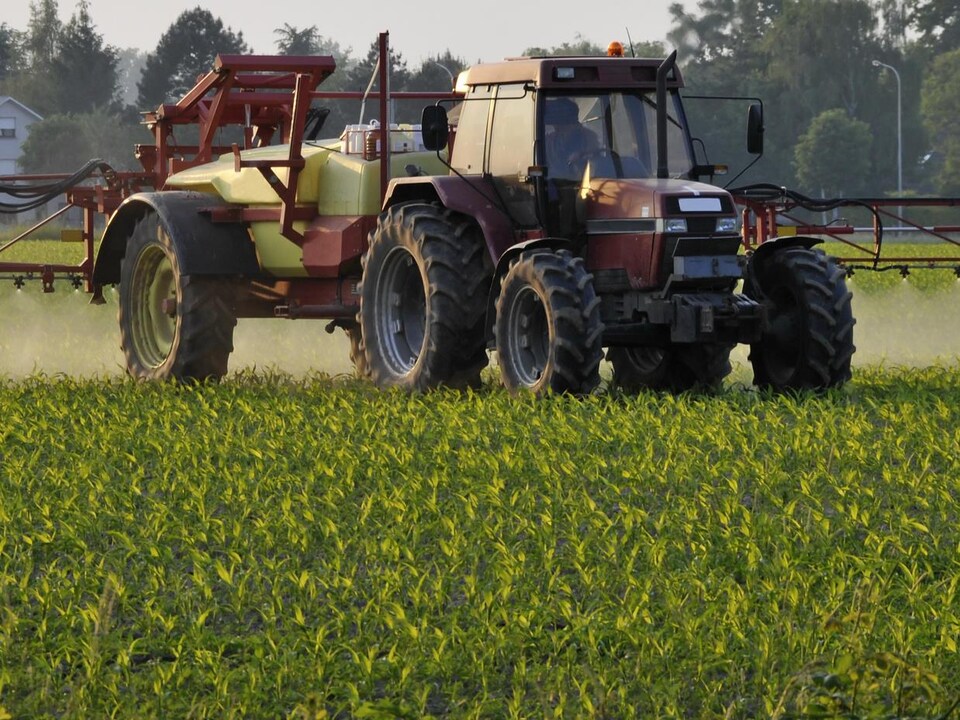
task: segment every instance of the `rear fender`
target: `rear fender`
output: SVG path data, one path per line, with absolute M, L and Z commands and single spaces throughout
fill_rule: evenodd
M 253 276 L 261 273 L 254 244 L 245 226 L 241 223 L 216 223 L 211 220 L 209 209 L 232 206 L 217 196 L 189 191 L 163 191 L 136 194 L 124 201 L 110 219 L 104 233 L 93 271 L 93 282 L 100 286 L 119 283 L 121 262 L 125 254 L 127 242 L 139 220 L 154 212 L 173 243 L 183 275 Z
M 448 209 L 475 219 L 482 231 L 491 261 L 495 263 L 514 243 L 515 237 L 514 227 L 503 211 L 491 201 L 495 197 L 493 188 L 482 178 L 477 176 L 462 178 L 455 176 L 429 176 L 421 177 L 398 178 L 391 181 L 384 203 L 384 209 L 395 204 L 414 201 L 438 202 Z
M 763 265 L 775 253 L 798 247 L 806 249 L 811 249 L 824 241 L 818 238 L 803 236 L 785 236 L 762 243 L 753 250 L 746 268 L 745 278 L 747 286 L 759 290 L 762 295 L 762 284 L 758 281 L 758 277 L 762 277 Z

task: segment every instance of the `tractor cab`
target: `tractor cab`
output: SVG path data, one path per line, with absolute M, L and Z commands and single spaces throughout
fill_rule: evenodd
M 461 75 L 457 89 L 463 93 L 450 160 L 453 173 L 466 177 L 482 176 L 489 182 L 513 227 L 523 230 L 540 229 L 547 236 L 570 238 L 584 234 L 590 200 L 599 197 L 589 190 L 597 180 L 627 180 L 654 185 L 658 176 L 657 91 L 656 75 L 660 60 L 592 57 L 588 58 L 526 58 L 472 68 Z M 666 173 L 668 178 L 692 179 L 695 166 L 691 141 L 679 97 L 682 82 L 676 67 L 666 82 Z M 436 108 L 428 108 L 423 126 L 446 124 L 446 116 Z

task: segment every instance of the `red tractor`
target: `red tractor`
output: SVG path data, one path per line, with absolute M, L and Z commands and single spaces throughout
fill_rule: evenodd
M 729 353 L 735 343 L 749 343 L 757 385 L 777 390 L 820 389 L 842 385 L 850 376 L 854 322 L 843 269 L 815 247 L 816 239 L 795 237 L 762 244 L 748 257 L 739 254 L 738 215 L 731 194 L 696 180 L 716 168 L 697 165 L 679 93 L 682 83 L 673 55 L 665 62 L 617 57 L 528 58 L 472 67 L 457 82 L 463 93 L 447 175 L 409 176 L 392 181 L 364 260 L 359 321 L 363 368 L 379 385 L 417 388 L 475 383 L 491 348 L 497 353 L 503 383 L 512 390 L 590 392 L 597 384 L 605 347 L 617 386 L 629 391 L 645 388 L 681 390 L 717 386 L 730 370 Z M 448 142 L 448 115 L 440 105 L 424 111 L 423 134 L 428 147 L 440 151 Z M 760 108 L 751 107 L 747 144 L 754 153 L 762 148 Z
M 146 174 L 111 178 L 110 187 L 82 194 L 88 257 L 78 269 L 97 301 L 102 286 L 119 283 L 121 341 L 130 374 L 140 379 L 203 379 L 225 375 L 237 317 L 323 318 L 348 332 L 357 371 L 380 386 L 420 390 L 477 385 L 491 349 L 496 352 L 503 384 L 514 391 L 590 393 L 597 385 L 603 352 L 612 365 L 614 384 L 625 390 L 716 387 L 730 370 L 729 353 L 735 343 L 748 343 L 757 385 L 779 391 L 832 388 L 849 380 L 854 322 L 843 269 L 818 249 L 814 238 L 792 237 L 765 242 L 746 255 L 738 252 L 747 238 L 730 192 L 697 181 L 717 168 L 697 164 L 681 98 L 682 79 L 674 61 L 618 57 L 526 58 L 476 66 L 461 75 L 454 95 L 456 123 L 441 102 L 425 109 L 421 128 L 389 124 L 387 65 L 380 67 L 380 126 L 350 126 L 339 139 L 319 140 L 308 126 L 317 85 L 335 69 L 331 58 L 266 58 L 229 56 L 179 102 L 146 115 L 156 143 L 138 148 Z M 175 124 L 199 123 L 200 141 L 189 158 L 172 139 Z M 218 128 L 228 123 L 244 126 L 243 147 L 214 147 Z M 92 211 L 113 212 L 93 265 Z M 748 121 L 748 149 L 761 152 L 763 121 L 755 105 Z M 25 265 L 4 264 L 0 271 L 23 272 Z M 55 270 L 44 265 L 45 290 Z M 383 34 L 380 57 L 388 57 Z

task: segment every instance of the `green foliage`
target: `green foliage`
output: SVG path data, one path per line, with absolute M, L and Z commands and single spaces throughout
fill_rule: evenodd
M 23 34 L 3 22 L 0 26 L 0 84 L 4 81 L 8 76 L 20 70 L 23 65 Z
M 379 42 L 375 39 L 368 48 L 366 56 L 350 68 L 346 82 L 348 87 L 353 90 L 365 90 L 374 76 L 374 71 L 377 65 L 379 54 Z M 390 47 L 390 67 L 391 71 L 390 82 L 392 88 L 397 89 L 405 87 L 409 80 L 410 74 L 407 64 L 401 53 Z M 379 82 L 375 79 L 372 88 L 379 89 Z
M 541 47 L 529 47 L 523 51 L 522 56 L 539 57 L 568 56 L 606 56 L 608 46 L 595 43 L 582 36 L 580 33 L 576 33 L 574 42 L 564 42 L 559 45 L 547 48 Z M 633 51 L 637 57 L 662 57 L 666 55 L 665 47 L 662 42 L 648 41 L 640 41 L 633 44 Z M 625 55 L 630 56 L 631 48 L 629 41 L 624 39 L 622 43 Z
M 138 106 L 142 109 L 152 109 L 165 102 L 176 101 L 194 86 L 197 78 L 211 71 L 217 54 L 234 54 L 250 52 L 241 32 L 235 33 L 207 10 L 199 7 L 182 12 L 162 36 L 155 51 L 148 55 L 138 87 L 139 91 Z
M 936 151 L 943 157 L 943 165 L 937 180 L 938 189 L 945 195 L 960 194 L 960 49 L 940 55 L 935 58 L 923 83 L 922 96 L 922 110 L 924 121 L 933 141 Z
M 139 124 L 130 124 L 122 116 L 100 108 L 85 114 L 54 114 L 34 124 L 23 146 L 22 168 L 26 173 L 67 172 L 75 170 L 92 158 L 102 158 L 117 170 L 134 169 L 135 160 L 132 149 L 137 142 L 149 142 L 149 136 Z
M 56 55 L 62 24 L 58 17 L 58 0 L 30 0 L 30 15 L 26 37 L 26 48 L 28 52 L 30 65 L 34 70 L 47 68 Z
M 26 52 L 30 60 L 13 64 L 6 75 L 0 72 L 3 93 L 11 95 L 41 115 L 71 112 L 86 112 L 96 107 L 113 107 L 116 102 L 118 79 L 117 69 L 118 57 L 116 49 L 103 43 L 103 38 L 95 29 L 86 0 L 81 0 L 69 22 L 64 27 L 56 16 L 57 2 L 44 2 L 32 6 L 32 15 L 28 33 L 14 35 L 14 48 L 19 56 Z M 3 53 L 3 33 L 0 31 L 0 60 Z
M 513 398 L 498 390 L 409 396 L 356 383 L 245 376 L 198 387 L 42 378 L 0 384 L 0 705 L 13 717 L 780 717 L 925 717 L 943 716 L 960 692 L 958 577 L 960 369 L 936 368 L 918 371 L 864 371 L 846 391 L 790 399 L 737 390 L 714 397 L 680 396 Z
M 854 196 L 865 188 L 870 169 L 869 155 L 872 138 L 869 125 L 850 117 L 843 109 L 834 109 L 823 112 L 814 119 L 807 130 L 800 138 L 795 149 L 795 161 L 798 179 L 803 189 L 814 192 L 824 190 L 827 197 L 843 195 Z
M 276 43 L 277 53 L 283 55 L 329 55 L 334 57 L 338 68 L 344 69 L 349 62 L 350 48 L 342 49 L 340 44 L 320 34 L 316 25 L 301 29 L 284 23 L 282 27 L 275 29 L 274 33 L 278 36 Z
M 874 143 L 864 192 L 879 195 L 896 186 L 896 89 L 870 65 L 875 58 L 898 67 L 904 78 L 903 127 L 905 180 L 912 181 L 915 158 L 926 152 L 917 109 L 916 87 L 922 59 L 905 54 L 901 40 L 903 30 L 895 0 L 877 5 L 867 0 L 792 0 L 788 2 L 758 2 L 746 0 L 702 0 L 695 14 L 678 5 L 673 5 L 674 29 L 669 37 L 680 50 L 687 85 L 695 94 L 760 96 L 764 101 L 766 118 L 766 155 L 741 181 L 766 181 L 793 187 L 797 181 L 794 171 L 795 145 L 817 115 L 832 108 L 844 107 L 850 116 L 868 123 L 878 142 Z M 704 140 L 712 162 L 725 162 L 737 171 L 753 159 L 744 152 L 742 105 L 692 101 L 689 115 L 695 133 Z M 843 193 L 849 197 L 855 190 L 845 186 Z
M 910 18 L 911 24 L 920 34 L 920 41 L 924 46 L 936 51 L 943 52 L 957 48 L 960 43 L 960 16 L 957 11 L 957 6 L 955 0 L 919 0 L 914 5 Z
M 421 64 L 417 71 L 411 74 L 406 89 L 412 91 L 444 91 L 452 89 L 460 72 L 467 68 L 467 63 L 463 58 L 454 56 L 448 48 L 444 53 L 428 57 Z M 424 107 L 425 101 L 410 101 L 413 110 Z
M 11 96 L 42 115 L 55 110 L 57 106 L 55 78 L 51 66 L 57 52 L 62 26 L 57 13 L 58 8 L 56 0 L 40 0 L 30 3 L 30 17 L 27 31 L 23 33 L 12 31 L 7 34 L 7 44 L 19 59 L 12 63 L 2 80 L 1 93 Z
M 56 90 L 56 107 L 59 112 L 84 113 L 98 107 L 107 107 L 115 104 L 118 87 L 118 54 L 116 49 L 103 43 L 102 35 L 96 32 L 89 13 L 89 6 L 86 0 L 80 0 L 77 11 L 63 29 L 60 35 L 57 53 L 51 64 Z

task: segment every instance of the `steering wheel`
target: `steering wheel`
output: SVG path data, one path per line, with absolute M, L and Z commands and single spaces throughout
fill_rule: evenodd
M 586 152 L 582 154 L 584 170 L 589 163 L 591 170 L 591 176 L 595 175 L 594 169 L 598 167 L 608 167 L 612 169 L 615 175 L 620 175 L 619 169 L 621 165 L 620 155 L 614 151 L 606 147 L 599 147 Z

